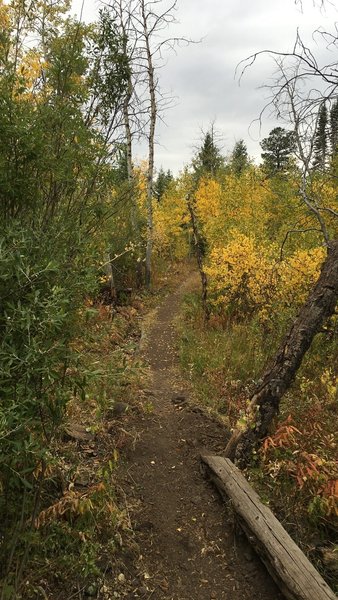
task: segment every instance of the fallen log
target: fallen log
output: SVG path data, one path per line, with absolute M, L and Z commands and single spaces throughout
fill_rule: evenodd
M 259 555 L 284 595 L 288 600 L 337 600 L 337 597 L 321 576 L 292 539 L 268 507 L 263 504 L 258 496 L 236 466 L 227 458 L 203 454 L 201 457 L 203 473 L 215 484 L 222 495 L 227 497 L 231 500 L 233 507 L 239 518 L 240 524 L 254 548 Z

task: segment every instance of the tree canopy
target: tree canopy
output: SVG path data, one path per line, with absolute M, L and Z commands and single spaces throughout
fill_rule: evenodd
M 262 140 L 261 145 L 263 151 L 261 155 L 263 160 L 263 166 L 270 174 L 282 173 L 288 170 L 291 164 L 291 160 L 295 147 L 295 139 L 293 131 L 288 131 L 281 127 L 275 127 L 270 133 L 268 137 Z

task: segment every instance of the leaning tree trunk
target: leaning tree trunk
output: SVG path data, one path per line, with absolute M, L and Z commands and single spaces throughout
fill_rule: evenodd
M 208 283 L 206 274 L 204 270 L 203 263 L 203 258 L 202 245 L 203 247 L 202 237 L 199 230 L 196 217 L 194 208 L 192 204 L 190 196 L 187 196 L 187 204 L 191 220 L 193 232 L 195 247 L 197 262 L 201 280 L 202 290 L 202 304 L 204 316 L 205 321 L 208 321 L 210 317 L 210 310 L 208 304 Z
M 263 375 L 262 382 L 253 393 L 246 415 L 244 428 L 238 425 L 231 437 L 224 454 L 242 467 L 250 461 L 253 450 L 269 432 L 274 418 L 278 412 L 281 399 L 292 383 L 306 353 L 314 338 L 328 318 L 334 314 L 338 298 L 338 240 L 330 243 L 327 257 L 323 264 L 320 276 L 314 288 L 293 323 L 289 331 L 282 342 L 278 351 L 272 362 Z

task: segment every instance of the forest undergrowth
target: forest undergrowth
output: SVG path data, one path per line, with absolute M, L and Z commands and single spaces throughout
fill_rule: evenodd
M 318 337 L 302 366 L 294 384 L 285 397 L 275 428 L 254 455 L 251 465 L 245 470 L 246 475 L 263 500 L 279 518 L 286 529 L 325 576 L 332 586 L 337 589 L 336 551 L 337 545 L 337 493 L 338 461 L 336 437 L 337 407 L 337 373 L 332 366 L 337 364 L 337 340 L 329 338 L 324 334 Z M 185 299 L 183 315 L 180 324 L 181 336 L 180 359 L 183 370 L 192 383 L 197 402 L 219 417 L 226 428 L 234 428 L 241 413 L 244 417 L 247 400 L 258 381 L 263 368 L 276 350 L 279 339 L 283 332 L 272 331 L 268 334 L 255 318 L 239 322 L 220 323 L 217 317 L 205 325 L 200 298 L 197 294 L 189 294 Z
M 285 127 L 275 127 L 262 142 L 261 164 L 250 158 L 244 140 L 239 140 L 226 157 L 221 153 L 213 123 L 203 137 L 191 160 L 177 175 L 155 166 L 156 125 L 169 103 L 160 88 L 160 68 L 165 66 L 168 52 L 182 40 L 165 36 L 174 20 L 175 3 L 162 13 L 162 0 L 116 0 L 101 9 L 94 24 L 75 19 L 68 0 L 30 2 L 0 0 L 0 599 L 68 598 L 112 593 L 105 580 L 112 562 L 132 537 L 128 510 L 115 476 L 123 445 L 133 443 L 133 433 L 122 425 L 129 411 L 151 411 L 151 402 L 136 399 L 145 371 L 137 353 L 141 318 L 177 280 L 177 270 L 199 270 L 203 293 L 187 296 L 182 323 L 181 363 L 201 403 L 219 414 L 226 428 L 233 429 L 231 454 L 280 517 L 287 528 L 332 583 L 337 576 L 338 475 L 337 471 L 338 329 L 337 310 L 338 288 L 338 83 L 329 66 L 322 69 L 323 82 L 331 72 L 326 97 L 318 87 L 318 64 L 297 36 L 295 55 L 283 55 L 275 89 L 274 106 Z M 139 139 L 147 140 L 148 158 L 137 162 L 134 150 Z M 303 78 L 313 79 L 312 95 L 304 94 Z M 264 371 L 265 365 L 275 363 L 275 372 Z
M 83 594 L 89 597 L 111 597 L 111 573 L 118 571 L 119 560 L 123 560 L 124 550 L 132 545 L 132 531 L 127 502 L 118 486 L 116 472 L 119 466 L 121 449 L 125 446 L 133 443 L 133 431 L 126 431 L 123 419 L 132 410 L 148 410 L 138 403 L 140 382 L 145 376 L 145 367 L 137 356 L 140 333 L 140 316 L 144 308 L 142 299 L 135 299 L 127 306 L 120 306 L 112 320 L 112 306 L 87 301 L 81 310 L 81 318 L 84 334 L 72 343 L 79 357 L 72 376 L 81 375 L 82 387 L 76 386 L 69 400 L 61 428 L 49 446 L 49 461 L 45 468 L 42 494 L 32 527 L 28 522 L 17 541 L 2 589 L 2 599 L 7 600 L 14 598 L 67 598 Z M 17 578 L 21 570 L 25 575 L 23 583 Z M 33 477 L 40 477 L 37 470 Z

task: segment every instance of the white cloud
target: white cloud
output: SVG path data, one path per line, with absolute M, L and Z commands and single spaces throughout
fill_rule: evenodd
M 178 0 L 177 18 L 179 22 L 168 34 L 185 36 L 196 40 L 204 37 L 200 43 L 182 47 L 168 59 L 167 65 L 161 72 L 161 87 L 179 98 L 176 106 L 165 114 L 166 126 L 158 123 L 157 138 L 160 144 L 156 152 L 156 163 L 177 172 L 190 161 L 194 147 L 202 126 L 205 130 L 214 118 L 224 141 L 225 152 L 231 150 L 236 140 L 242 138 L 246 141 L 250 154 L 258 157 L 260 153 L 258 128 L 251 129 L 251 137 L 248 131 L 250 124 L 259 114 L 265 102 L 266 91 L 258 88 L 272 75 L 273 65 L 263 57 L 247 71 L 240 86 L 233 76 L 238 62 L 253 52 L 264 49 L 289 50 L 293 47 L 297 26 L 301 29 L 302 35 L 314 45 L 311 34 L 321 24 L 330 29 L 337 16 L 336 10 L 328 5 L 327 13 L 313 7 L 312 0 L 303 0 L 303 13 L 298 9 L 293 0 Z M 94 20 L 98 11 L 99 2 L 85 0 L 84 13 L 85 20 Z M 261 134 L 263 138 L 275 124 L 275 119 L 266 117 Z M 73 0 L 73 10 L 79 14 L 82 0 Z M 141 145 L 137 151 L 143 152 Z

